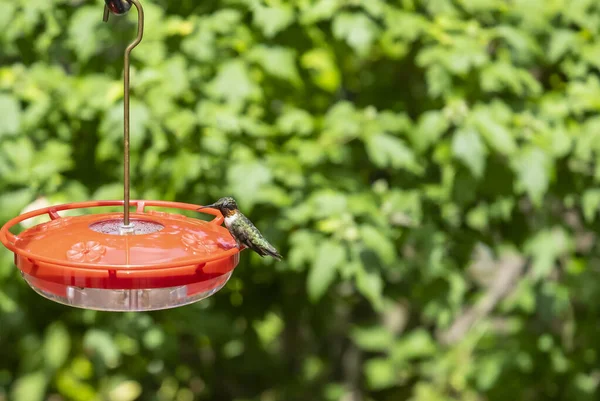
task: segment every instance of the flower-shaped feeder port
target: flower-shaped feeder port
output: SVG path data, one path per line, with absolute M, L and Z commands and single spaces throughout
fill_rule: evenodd
M 36 292 L 49 299 L 68 305 L 90 309 L 117 311 L 135 311 L 165 309 L 192 303 L 212 295 L 225 285 L 239 261 L 239 252 L 234 239 L 222 225 L 223 217 L 216 209 L 201 210 L 216 217 L 208 222 L 176 214 L 154 211 L 146 211 L 146 207 L 174 208 L 184 210 L 195 210 L 200 206 L 186 203 L 158 201 L 131 201 L 129 205 L 138 207 L 130 217 L 128 232 L 124 234 L 123 213 L 108 213 L 61 217 L 58 211 L 106 206 L 124 206 L 124 201 L 95 201 L 60 205 L 36 210 L 19 216 L 6 223 L 0 230 L 0 241 L 15 254 L 15 262 L 25 280 Z M 47 213 L 51 220 L 25 230 L 16 236 L 8 230 L 21 222 Z

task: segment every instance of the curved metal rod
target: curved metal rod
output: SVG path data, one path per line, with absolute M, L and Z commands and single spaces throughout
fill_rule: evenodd
M 139 0 L 126 0 L 131 2 L 136 7 L 138 14 L 138 26 L 137 35 L 133 42 L 128 45 L 124 52 L 124 227 L 131 228 L 129 215 L 130 199 L 130 97 L 129 93 L 130 83 L 130 53 L 141 41 L 143 37 L 144 25 L 144 15 L 143 8 Z M 105 3 L 103 21 L 107 23 L 109 14 L 109 8 Z

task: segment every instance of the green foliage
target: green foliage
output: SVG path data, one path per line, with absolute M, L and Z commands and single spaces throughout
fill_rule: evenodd
M 210 299 L 191 306 L 153 313 L 119 314 L 77 310 L 46 301 L 30 290 L 19 276 L 9 251 L 0 250 L 0 400 L 264 400 L 347 400 L 357 393 L 363 400 L 595 400 L 598 390 L 597 306 L 600 302 L 600 289 L 596 275 L 600 170 L 597 158 L 600 151 L 600 3 L 592 0 L 515 1 L 489 0 L 220 0 L 190 1 L 142 0 L 146 13 L 145 40 L 132 52 L 132 197 L 206 204 L 224 195 L 234 195 L 245 212 L 285 257 L 279 264 L 243 251 L 240 265 L 226 287 Z M 136 11 L 102 24 L 102 2 L 0 0 L 0 223 L 28 208 L 92 199 L 119 199 L 122 192 L 122 53 L 135 32 Z

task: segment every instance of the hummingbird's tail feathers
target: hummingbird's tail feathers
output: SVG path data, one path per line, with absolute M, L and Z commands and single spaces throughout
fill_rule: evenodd
M 279 261 L 283 260 L 282 259 L 282 256 L 277 250 L 274 246 L 269 243 L 267 243 L 267 245 L 263 250 L 265 254 L 271 256 Z
M 266 247 L 264 246 L 258 246 L 252 243 L 247 243 L 249 244 L 245 244 L 248 248 L 253 250 L 254 251 L 262 257 L 266 256 L 270 256 L 280 261 L 282 260 L 282 255 L 280 255 L 276 248 L 269 244 L 268 243 Z
M 265 253 L 280 261 L 284 258 L 282 256 L 276 249 L 272 248 L 274 249 L 267 249 Z

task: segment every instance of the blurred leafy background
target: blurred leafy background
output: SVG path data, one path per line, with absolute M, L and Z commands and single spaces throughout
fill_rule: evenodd
M 212 298 L 191 306 L 153 313 L 104 313 L 74 309 L 41 299 L 21 280 L 8 250 L 0 250 L 0 400 L 35 401 L 229 400 L 244 401 L 306 400 L 473 401 L 598 399 L 600 294 L 598 236 L 600 121 L 600 2 L 593 0 L 142 0 L 146 13 L 145 39 L 132 53 L 132 177 L 134 198 L 174 200 L 202 204 L 231 193 L 244 211 L 284 254 L 286 260 L 276 264 L 245 251 L 230 283 Z M 135 35 L 136 12 L 102 23 L 102 1 L 73 0 L 0 0 L 0 222 L 5 222 L 29 205 L 122 197 L 122 51 Z

